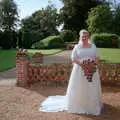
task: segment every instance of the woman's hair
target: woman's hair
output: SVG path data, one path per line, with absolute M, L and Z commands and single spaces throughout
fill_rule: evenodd
M 84 34 L 89 34 L 89 32 L 87 30 L 83 29 L 81 30 L 80 30 L 79 34 L 80 38 L 78 42 L 81 44 L 83 44 L 82 40 L 81 39 L 81 35 Z M 87 41 L 90 42 L 90 41 L 91 40 Z
M 81 29 L 79 33 L 80 37 L 82 35 L 80 34 L 89 33 L 87 30 L 83 29 L 82 30 Z

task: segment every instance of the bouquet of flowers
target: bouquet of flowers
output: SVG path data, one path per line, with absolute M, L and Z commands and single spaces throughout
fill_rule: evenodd
M 97 62 L 98 62 L 96 58 L 94 59 L 89 59 L 83 60 L 83 62 L 81 66 L 84 72 L 84 75 L 88 81 L 88 82 L 92 82 L 92 78 L 95 71 L 96 73 L 97 66 Z

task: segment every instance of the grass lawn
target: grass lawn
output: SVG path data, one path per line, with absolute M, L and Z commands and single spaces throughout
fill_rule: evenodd
M 31 57 L 35 52 L 40 52 L 44 54 L 45 55 L 50 55 L 58 53 L 64 50 L 65 49 L 52 49 L 48 50 L 50 49 L 46 50 L 48 49 L 44 50 L 40 50 L 32 49 L 28 49 L 28 53 Z
M 15 62 L 16 50 L 1 50 L 0 48 L 0 72 L 5 71 L 11 68 L 15 67 Z M 34 50 L 30 49 L 29 48 L 28 53 L 31 57 L 35 52 L 39 52 L 39 51 L 46 55 L 56 54 L 57 53 L 63 51 L 63 49 L 58 49 L 44 50 Z
M 2 71 L 9 70 L 7 69 L 11 68 L 15 66 L 15 62 L 16 50 L 0 50 L 0 72 Z
M 100 58 L 107 61 L 108 62 L 116 63 L 120 63 L 120 49 L 116 49 L 108 48 L 110 49 L 106 48 L 98 48 L 99 52 Z
M 16 50 L 0 50 L 0 72 L 3 71 L 7 70 L 11 68 L 15 67 L 15 60 Z M 107 61 L 108 62 L 117 63 L 115 62 L 120 63 L 120 49 L 114 49 L 102 48 L 98 48 L 100 56 L 100 58 Z M 41 52 L 46 55 L 56 54 L 57 53 L 63 51 L 63 49 L 59 49 L 43 50 L 35 50 L 29 49 L 28 52 L 31 57 L 35 52 Z

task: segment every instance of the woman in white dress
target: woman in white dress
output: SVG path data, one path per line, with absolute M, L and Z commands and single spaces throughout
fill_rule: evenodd
M 73 64 L 73 68 L 71 73 L 67 90 L 65 96 L 51 96 L 46 99 L 41 105 L 39 109 L 39 111 L 48 112 L 56 112 L 66 110 L 70 113 L 84 114 L 88 114 L 99 115 L 101 112 L 102 105 L 101 100 L 101 86 L 99 72 L 96 66 L 96 61 L 98 58 L 97 50 L 95 45 L 89 41 L 89 35 L 88 31 L 84 30 L 81 30 L 79 35 L 80 35 L 79 43 L 75 45 L 74 49 L 73 49 L 71 57 Z

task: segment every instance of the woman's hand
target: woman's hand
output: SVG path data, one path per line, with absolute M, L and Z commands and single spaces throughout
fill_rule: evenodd
M 82 62 L 76 59 L 72 59 L 72 63 L 77 63 L 75 64 L 81 65 L 82 63 Z

